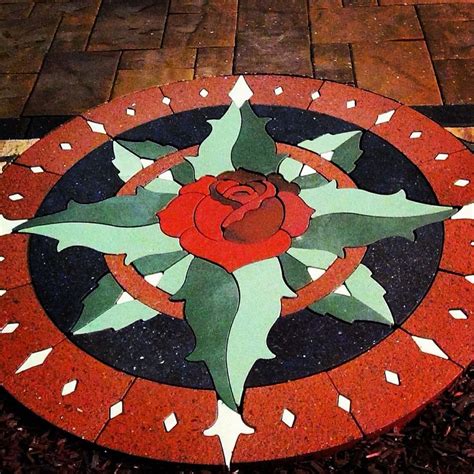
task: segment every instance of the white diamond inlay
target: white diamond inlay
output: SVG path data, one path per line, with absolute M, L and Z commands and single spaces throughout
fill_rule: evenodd
M 387 370 L 385 370 L 385 378 L 387 382 L 396 385 L 400 385 L 400 382 L 398 374 L 394 372 Z
M 208 96 L 209 93 L 206 89 L 202 89 L 199 94 L 200 94 L 200 96 L 204 98 Z
M 471 203 L 471 204 L 463 206 L 458 212 L 451 217 L 451 219 L 474 219 L 474 203 Z
M 351 404 L 351 400 L 348 398 L 342 395 L 339 395 L 338 398 L 338 407 L 342 409 L 347 412 L 350 412 Z
M 326 270 L 313 267 L 308 267 L 308 272 L 312 280 L 314 281 L 320 278 L 326 271 Z
M 103 124 L 94 122 L 92 121 L 86 121 L 93 132 L 103 134 L 107 134 L 107 133 Z
M 440 153 L 436 155 L 435 160 L 442 161 L 446 160 L 447 159 L 449 155 L 446 153 Z
M 126 109 L 126 114 L 130 116 L 135 116 L 136 114 L 136 113 L 135 109 L 129 107 L 129 108 Z
M 174 412 L 173 412 L 165 418 L 163 422 L 166 432 L 170 432 L 173 428 L 175 428 L 178 423 L 177 417 L 176 416 Z
M 43 168 L 40 166 L 33 166 L 35 167 L 31 167 L 30 169 L 34 174 L 35 172 L 35 174 L 44 172 Z
M 415 131 L 411 133 L 410 138 L 413 139 L 417 139 L 421 137 L 422 136 L 422 132 L 418 131 Z
M 320 96 L 320 95 L 319 91 L 315 91 L 313 92 L 312 92 L 311 96 L 312 100 L 315 100 L 319 98 Z
M 66 396 L 74 392 L 76 389 L 78 381 L 75 379 L 68 382 L 63 386 L 61 394 L 62 396 Z
M 457 309 L 451 309 L 450 311 L 449 309 L 449 314 L 455 319 L 459 320 L 466 319 L 468 318 L 466 314 L 463 310 Z
M 30 354 L 24 362 L 20 366 L 15 373 L 17 374 L 43 364 L 51 352 L 53 347 L 49 347 L 49 348 L 39 351 Z
M 285 408 L 283 411 L 281 419 L 284 424 L 291 428 L 295 425 L 294 424 L 296 418 L 294 414 L 289 410 Z
M 356 101 L 354 100 L 349 100 L 351 101 L 347 101 L 346 105 L 347 109 L 354 108 L 356 105 Z
M 306 176 L 311 175 L 316 173 L 316 170 L 315 170 L 309 166 L 308 165 L 304 165 L 300 173 L 300 176 Z
M 13 194 L 8 196 L 11 201 L 18 201 L 23 199 L 23 196 L 21 194 L 17 193 Z
M 275 95 L 279 96 L 280 95 L 283 93 L 283 88 L 280 86 L 279 86 L 274 89 L 274 91 Z
M 329 151 L 325 152 L 322 152 L 320 156 L 324 159 L 328 161 L 331 161 L 334 154 L 334 151 Z
M 157 273 L 148 275 L 144 277 L 145 281 L 146 281 L 151 284 L 151 285 L 156 287 L 163 275 L 162 271 Z
M 170 105 L 171 101 L 171 99 L 170 98 L 165 96 L 162 100 L 162 103 L 166 105 Z
M 60 143 L 60 148 L 65 151 L 69 151 L 73 149 L 72 148 L 71 144 L 67 142 L 62 142 L 64 143 Z
M 391 110 L 384 113 L 378 115 L 375 125 L 380 125 L 378 124 L 386 123 L 390 121 L 395 112 L 395 110 Z
M 419 348 L 421 352 L 435 356 L 445 359 L 449 359 L 448 357 L 435 342 L 431 339 L 418 337 L 419 336 L 412 336 L 412 338 Z
M 6 292 L 6 290 L 4 289 L 0 289 L 0 297 L 4 295 Z
M 16 331 L 16 330 L 19 326 L 19 323 L 8 323 L 0 330 L 0 334 L 10 334 Z
M 158 178 L 171 181 L 174 181 L 172 173 L 170 170 L 168 170 L 158 176 L 160 177 Z
M 459 187 L 463 187 L 467 186 L 470 182 L 469 180 L 465 179 L 458 179 L 458 180 L 454 182 L 454 185 Z
M 243 104 L 253 96 L 253 92 L 245 80 L 244 76 L 240 76 L 232 89 L 228 94 L 234 103 L 238 108 L 241 108 Z
M 135 300 L 134 299 L 129 293 L 125 292 L 124 291 L 117 301 L 117 304 L 120 304 L 125 303 L 131 301 Z
M 6 259 L 5 258 L 4 256 L 0 256 L 0 262 L 2 262 Z
M 119 415 L 123 413 L 123 403 L 121 400 L 110 407 L 109 411 L 109 415 L 110 419 L 112 419 Z
M 346 285 L 341 285 L 341 286 L 337 288 L 334 292 L 336 294 L 347 296 L 351 296 L 351 295 Z

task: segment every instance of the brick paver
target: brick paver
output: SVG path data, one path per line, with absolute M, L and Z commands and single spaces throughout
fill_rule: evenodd
M 471 0 L 126 0 L 0 0 L 0 117 L 16 117 L 22 115 L 73 114 L 116 96 L 150 85 L 191 78 L 234 73 L 267 73 L 301 75 L 344 82 L 367 88 L 413 105 L 460 104 L 472 103 L 473 87 L 472 73 L 474 58 L 474 9 Z

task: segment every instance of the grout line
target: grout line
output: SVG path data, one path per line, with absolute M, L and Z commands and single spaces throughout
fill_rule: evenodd
M 352 72 L 353 82 L 356 87 L 358 87 L 357 81 L 355 64 L 354 55 L 352 44 L 353 43 L 347 43 L 347 47 L 348 45 L 350 59 Z
M 160 44 L 160 49 L 163 48 L 164 38 L 165 40 L 165 34 L 167 31 L 168 21 L 171 14 L 170 12 L 171 8 L 171 1 L 173 0 L 168 0 L 167 8 L 163 25 L 163 30 L 161 39 Z
M 308 34 L 309 46 L 309 52 L 310 64 L 312 73 L 311 77 L 314 78 L 316 77 L 315 65 L 313 55 L 312 33 L 312 27 L 310 11 L 310 0 L 306 0 L 307 18 Z
M 236 74 L 236 67 L 237 49 L 238 35 L 239 31 L 240 9 L 240 0 L 237 0 L 236 19 L 235 27 L 234 40 L 233 52 L 232 63 L 232 67 L 231 74 Z
M 112 83 L 109 94 L 108 95 L 108 101 L 112 100 L 112 96 L 115 86 L 118 75 L 120 68 L 120 64 L 122 59 L 123 51 L 122 49 L 119 53 L 117 64 Z
M 88 51 L 89 49 L 91 38 L 99 17 L 101 11 L 103 6 L 103 0 L 100 0 L 99 6 L 96 13 L 93 24 L 92 23 L 91 29 L 86 42 L 85 46 L 84 51 Z

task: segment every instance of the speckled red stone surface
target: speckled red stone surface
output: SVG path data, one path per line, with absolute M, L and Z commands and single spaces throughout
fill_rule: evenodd
M 444 247 L 439 271 L 425 299 L 403 325 L 383 341 L 358 357 L 327 372 L 286 383 L 247 389 L 243 419 L 257 430 L 254 436 L 241 436 L 234 454 L 234 462 L 241 463 L 286 458 L 331 451 L 404 422 L 447 387 L 473 357 L 472 283 L 465 277 L 474 273 L 474 262 L 467 256 L 472 238 L 472 221 L 460 219 L 446 222 Z M 0 288 L 7 291 L 0 297 L 0 332 L 10 324 L 18 327 L 0 334 L 0 382 L 22 403 L 57 426 L 108 448 L 168 461 L 201 464 L 223 464 L 217 438 L 203 436 L 202 430 L 213 422 L 215 414 L 215 392 L 170 386 L 130 376 L 94 359 L 71 343 L 50 320 L 36 297 L 27 268 L 27 238 L 20 235 L 0 236 L 1 271 Z M 424 173 L 442 204 L 461 206 L 473 200 L 472 171 L 463 164 L 473 156 L 457 139 L 423 116 L 396 102 L 368 92 L 335 83 L 277 76 L 247 78 L 254 93 L 251 103 L 281 105 L 312 110 L 336 117 L 381 136 L 404 154 Z M 61 176 L 88 153 L 118 134 L 157 117 L 201 107 L 230 104 L 228 94 L 237 77 L 222 77 L 172 84 L 117 99 L 67 123 L 42 139 L 5 170 L 2 176 L 1 213 L 8 219 L 25 219 L 34 215 L 47 193 Z M 123 287 L 146 302 L 155 302 L 157 289 L 147 284 L 131 267 L 125 268 L 120 257 L 107 257 L 108 264 Z M 133 192 L 140 180 L 155 176 L 159 165 L 164 170 L 185 156 L 181 151 L 147 168 L 122 189 L 123 194 Z M 345 264 L 328 280 L 327 295 L 363 257 L 365 248 L 346 251 Z M 43 363 L 16 374 L 30 354 L 52 348 Z M 433 341 L 445 357 L 422 351 L 415 337 Z M 174 317 L 182 317 L 182 304 L 168 302 L 159 308 Z M 174 412 L 178 423 L 170 433 L 164 429 L 163 420 Z M 283 409 L 291 410 L 296 416 L 292 427 L 281 423 Z M 78 380 L 75 391 L 63 397 L 62 389 L 70 380 Z M 283 301 L 285 314 L 299 309 L 293 300 Z M 455 319 L 449 310 L 462 310 L 467 317 Z M 335 166 L 320 160 L 321 172 Z M 349 400 L 349 408 L 340 406 L 340 396 Z M 24 198 L 16 201 L 8 197 L 16 192 Z M 33 173 L 31 167 L 41 167 L 43 172 Z M 398 376 L 388 381 L 386 371 Z

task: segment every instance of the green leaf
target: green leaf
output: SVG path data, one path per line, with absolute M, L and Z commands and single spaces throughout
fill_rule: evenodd
M 282 267 L 284 278 L 286 282 L 290 288 L 296 291 L 305 286 L 312 281 L 312 280 L 308 272 L 307 267 L 298 260 L 287 253 L 278 256 Z
M 209 136 L 200 144 L 198 157 L 186 157 L 186 159 L 193 167 L 196 180 L 205 175 L 216 176 L 222 172 L 232 170 L 233 168 L 231 156 L 232 150 L 240 131 L 242 121 L 240 111 L 236 105 L 232 103 L 222 118 L 208 121 L 212 125 L 212 130 Z
M 191 361 L 204 361 L 210 373 L 219 396 L 226 405 L 235 410 L 237 407 L 231 387 L 228 374 L 227 353 L 228 338 L 231 327 L 239 306 L 239 290 L 235 278 L 221 267 L 205 260 L 195 258 L 190 265 L 185 282 L 181 289 L 174 295 L 173 300 L 185 300 L 185 306 L 184 311 L 186 320 L 190 326 L 196 338 L 196 345 L 194 350 L 187 358 Z
M 304 164 L 290 157 L 287 157 L 280 162 L 278 169 L 278 173 L 282 175 L 288 182 L 292 181 L 299 176 Z
M 180 164 L 174 167 L 170 170 L 175 181 L 179 183 L 183 186 L 192 182 L 195 180 L 194 171 L 194 167 L 187 161 L 185 161 Z
M 187 256 L 176 263 L 167 269 L 164 273 L 159 282 L 157 286 L 163 290 L 170 294 L 175 294 L 182 286 L 184 284 L 188 269 L 193 260 L 194 256 L 189 253 Z
M 359 265 L 350 277 L 345 281 L 345 286 L 351 296 L 348 296 L 343 294 L 333 293 L 318 301 L 309 306 L 309 309 L 323 315 L 327 314 L 346 322 L 351 323 L 357 320 L 362 321 L 370 321 L 390 325 L 394 324 L 393 316 L 384 298 L 386 292 L 380 284 L 373 279 L 370 270 L 363 265 Z
M 348 173 L 354 170 L 356 162 L 362 154 L 360 147 L 360 140 L 362 135 L 362 131 L 353 131 L 336 134 L 326 134 L 318 137 L 312 140 L 306 140 L 297 145 L 319 154 L 332 154 L 330 160 Z
M 37 226 L 63 222 L 85 222 L 127 227 L 133 227 L 155 223 L 158 221 L 156 213 L 167 205 L 175 196 L 171 194 L 155 193 L 139 187 L 135 195 L 119 196 L 112 197 L 95 203 L 82 204 L 74 201 L 69 201 L 66 210 L 49 215 L 35 218 L 30 220 L 16 228 L 17 231 Z
M 336 260 L 337 256 L 332 253 L 322 250 L 313 249 L 295 248 L 290 248 L 287 253 L 298 260 L 302 263 L 307 267 L 311 267 L 321 269 L 326 269 Z
M 392 195 L 379 195 L 356 189 L 336 189 L 335 183 L 331 182 L 327 185 L 307 192 L 303 190 L 300 194 L 305 200 L 309 195 L 316 211 L 308 229 L 302 236 L 293 239 L 292 247 L 311 249 L 315 248 L 328 251 L 339 256 L 344 256 L 343 248 L 365 246 L 388 237 L 398 236 L 414 240 L 414 231 L 420 227 L 447 219 L 457 211 L 450 207 L 446 207 L 424 204 L 406 199 L 405 193 L 401 191 Z
M 274 258 L 245 266 L 230 274 L 221 267 L 195 257 L 189 268 L 185 284 L 172 299 L 185 300 L 185 316 L 193 331 L 196 338 L 196 347 L 188 359 L 194 361 L 203 361 L 207 365 L 220 399 L 233 410 L 237 410 L 241 402 L 245 381 L 256 360 L 275 357 L 266 345 L 267 335 L 280 314 L 282 296 L 294 297 L 295 295 L 285 283 L 278 259 Z
M 142 257 L 149 255 L 172 252 L 180 250 L 179 240 L 168 236 L 161 231 L 159 224 L 153 224 L 140 227 L 118 227 L 94 223 L 82 222 L 58 222 L 45 225 L 32 225 L 27 228 L 23 228 L 19 232 L 41 235 L 58 240 L 58 251 L 74 246 L 88 247 L 106 254 L 126 254 L 125 263 L 128 264 Z
M 148 140 L 139 142 L 122 140 L 117 140 L 118 144 L 125 148 L 134 154 L 141 158 L 152 160 L 156 160 L 161 157 L 177 151 L 173 146 L 166 145 L 162 145 L 152 141 Z
M 179 191 L 181 189 L 181 185 L 175 182 L 172 178 L 172 172 L 168 171 L 153 180 L 145 186 L 145 189 L 157 193 L 170 193 L 176 195 Z
M 96 288 L 90 293 L 86 297 L 83 301 L 83 309 L 78 320 L 72 329 L 72 332 L 78 331 L 89 324 L 101 314 L 102 314 L 115 305 L 117 301 L 123 292 L 123 290 L 110 273 L 108 273 L 99 280 Z
M 124 294 L 123 290 L 110 273 L 100 279 L 97 287 L 83 300 L 83 309 L 79 319 L 74 326 L 72 330 L 73 334 L 83 334 L 95 332 L 107 329 L 119 330 L 140 320 L 145 321 L 157 315 L 157 312 L 137 300 L 130 300 L 129 298 L 124 302 L 120 303 L 120 297 Z
M 112 160 L 112 164 L 116 167 L 119 172 L 118 174 L 120 179 L 124 182 L 128 181 L 131 177 L 143 169 L 143 165 L 139 157 L 128 149 L 118 142 L 114 141 L 113 144 L 114 159 Z
M 315 171 L 314 173 L 308 175 L 300 176 L 292 181 L 298 185 L 300 189 L 306 189 L 318 187 L 328 183 L 328 180 L 319 173 Z
M 240 110 L 242 121 L 239 134 L 232 151 L 232 162 L 235 169 L 242 168 L 251 171 L 267 174 L 278 171 L 277 170 L 281 162 L 286 156 L 277 154 L 275 143 L 266 130 L 266 125 L 270 119 L 258 117 L 252 109 L 248 101 L 242 105 Z
M 162 254 L 150 255 L 139 259 L 133 262 L 134 266 L 139 273 L 144 276 L 153 274 L 163 272 L 176 263 L 186 257 L 187 252 L 183 251 L 178 251 L 176 252 L 166 253 Z

